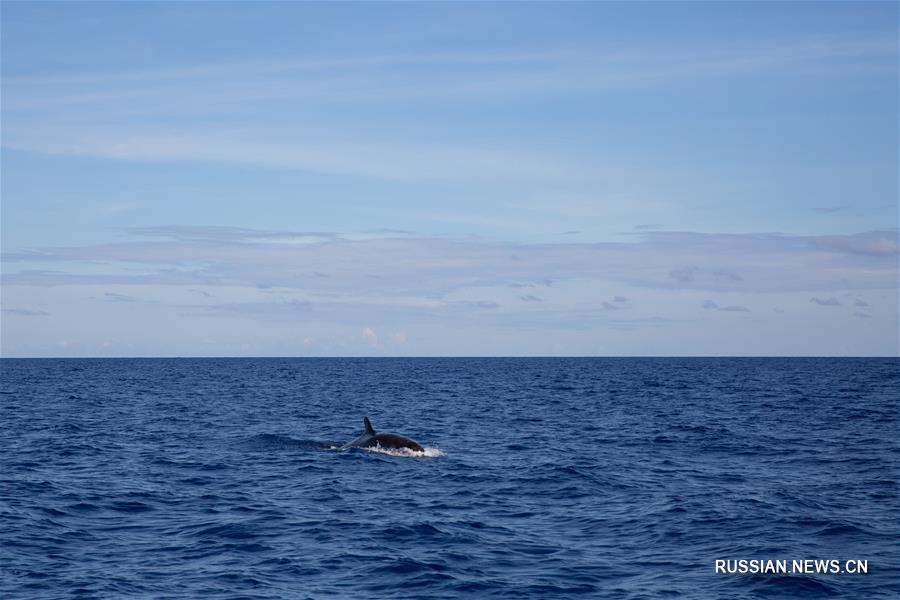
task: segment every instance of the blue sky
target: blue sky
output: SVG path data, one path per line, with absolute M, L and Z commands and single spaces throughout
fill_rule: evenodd
M 2 356 L 309 355 L 898 355 L 898 10 L 897 3 L 2 3 Z

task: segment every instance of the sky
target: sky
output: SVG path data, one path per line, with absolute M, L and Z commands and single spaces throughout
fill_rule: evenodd
M 5 357 L 92 356 L 898 356 L 898 3 L 760 3 L 106 3 L 2 2 L 2 300 L 0 354 Z

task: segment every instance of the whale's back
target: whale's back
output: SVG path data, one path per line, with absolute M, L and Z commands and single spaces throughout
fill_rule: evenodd
M 408 449 L 419 452 L 424 452 L 424 448 L 416 442 L 403 436 L 391 433 L 377 433 L 366 443 L 366 447 L 379 446 L 386 449 Z

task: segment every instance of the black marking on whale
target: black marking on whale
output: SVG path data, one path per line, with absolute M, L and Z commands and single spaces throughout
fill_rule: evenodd
M 363 448 L 372 448 L 377 446 L 384 449 L 407 449 L 419 452 L 424 452 L 424 448 L 416 442 L 403 436 L 392 433 L 377 433 L 372 426 L 368 418 L 364 416 L 364 425 L 365 429 L 364 433 L 354 440 L 344 445 L 340 450 L 344 450 L 356 447 Z

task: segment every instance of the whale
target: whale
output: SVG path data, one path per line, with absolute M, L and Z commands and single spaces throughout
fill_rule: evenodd
M 353 448 L 373 448 L 378 447 L 384 449 L 406 449 L 418 452 L 424 452 L 424 448 L 416 442 L 408 438 L 397 434 L 384 432 L 379 433 L 375 431 L 368 417 L 364 417 L 363 421 L 365 430 L 364 433 L 352 441 L 344 445 L 340 450 L 345 450 Z

